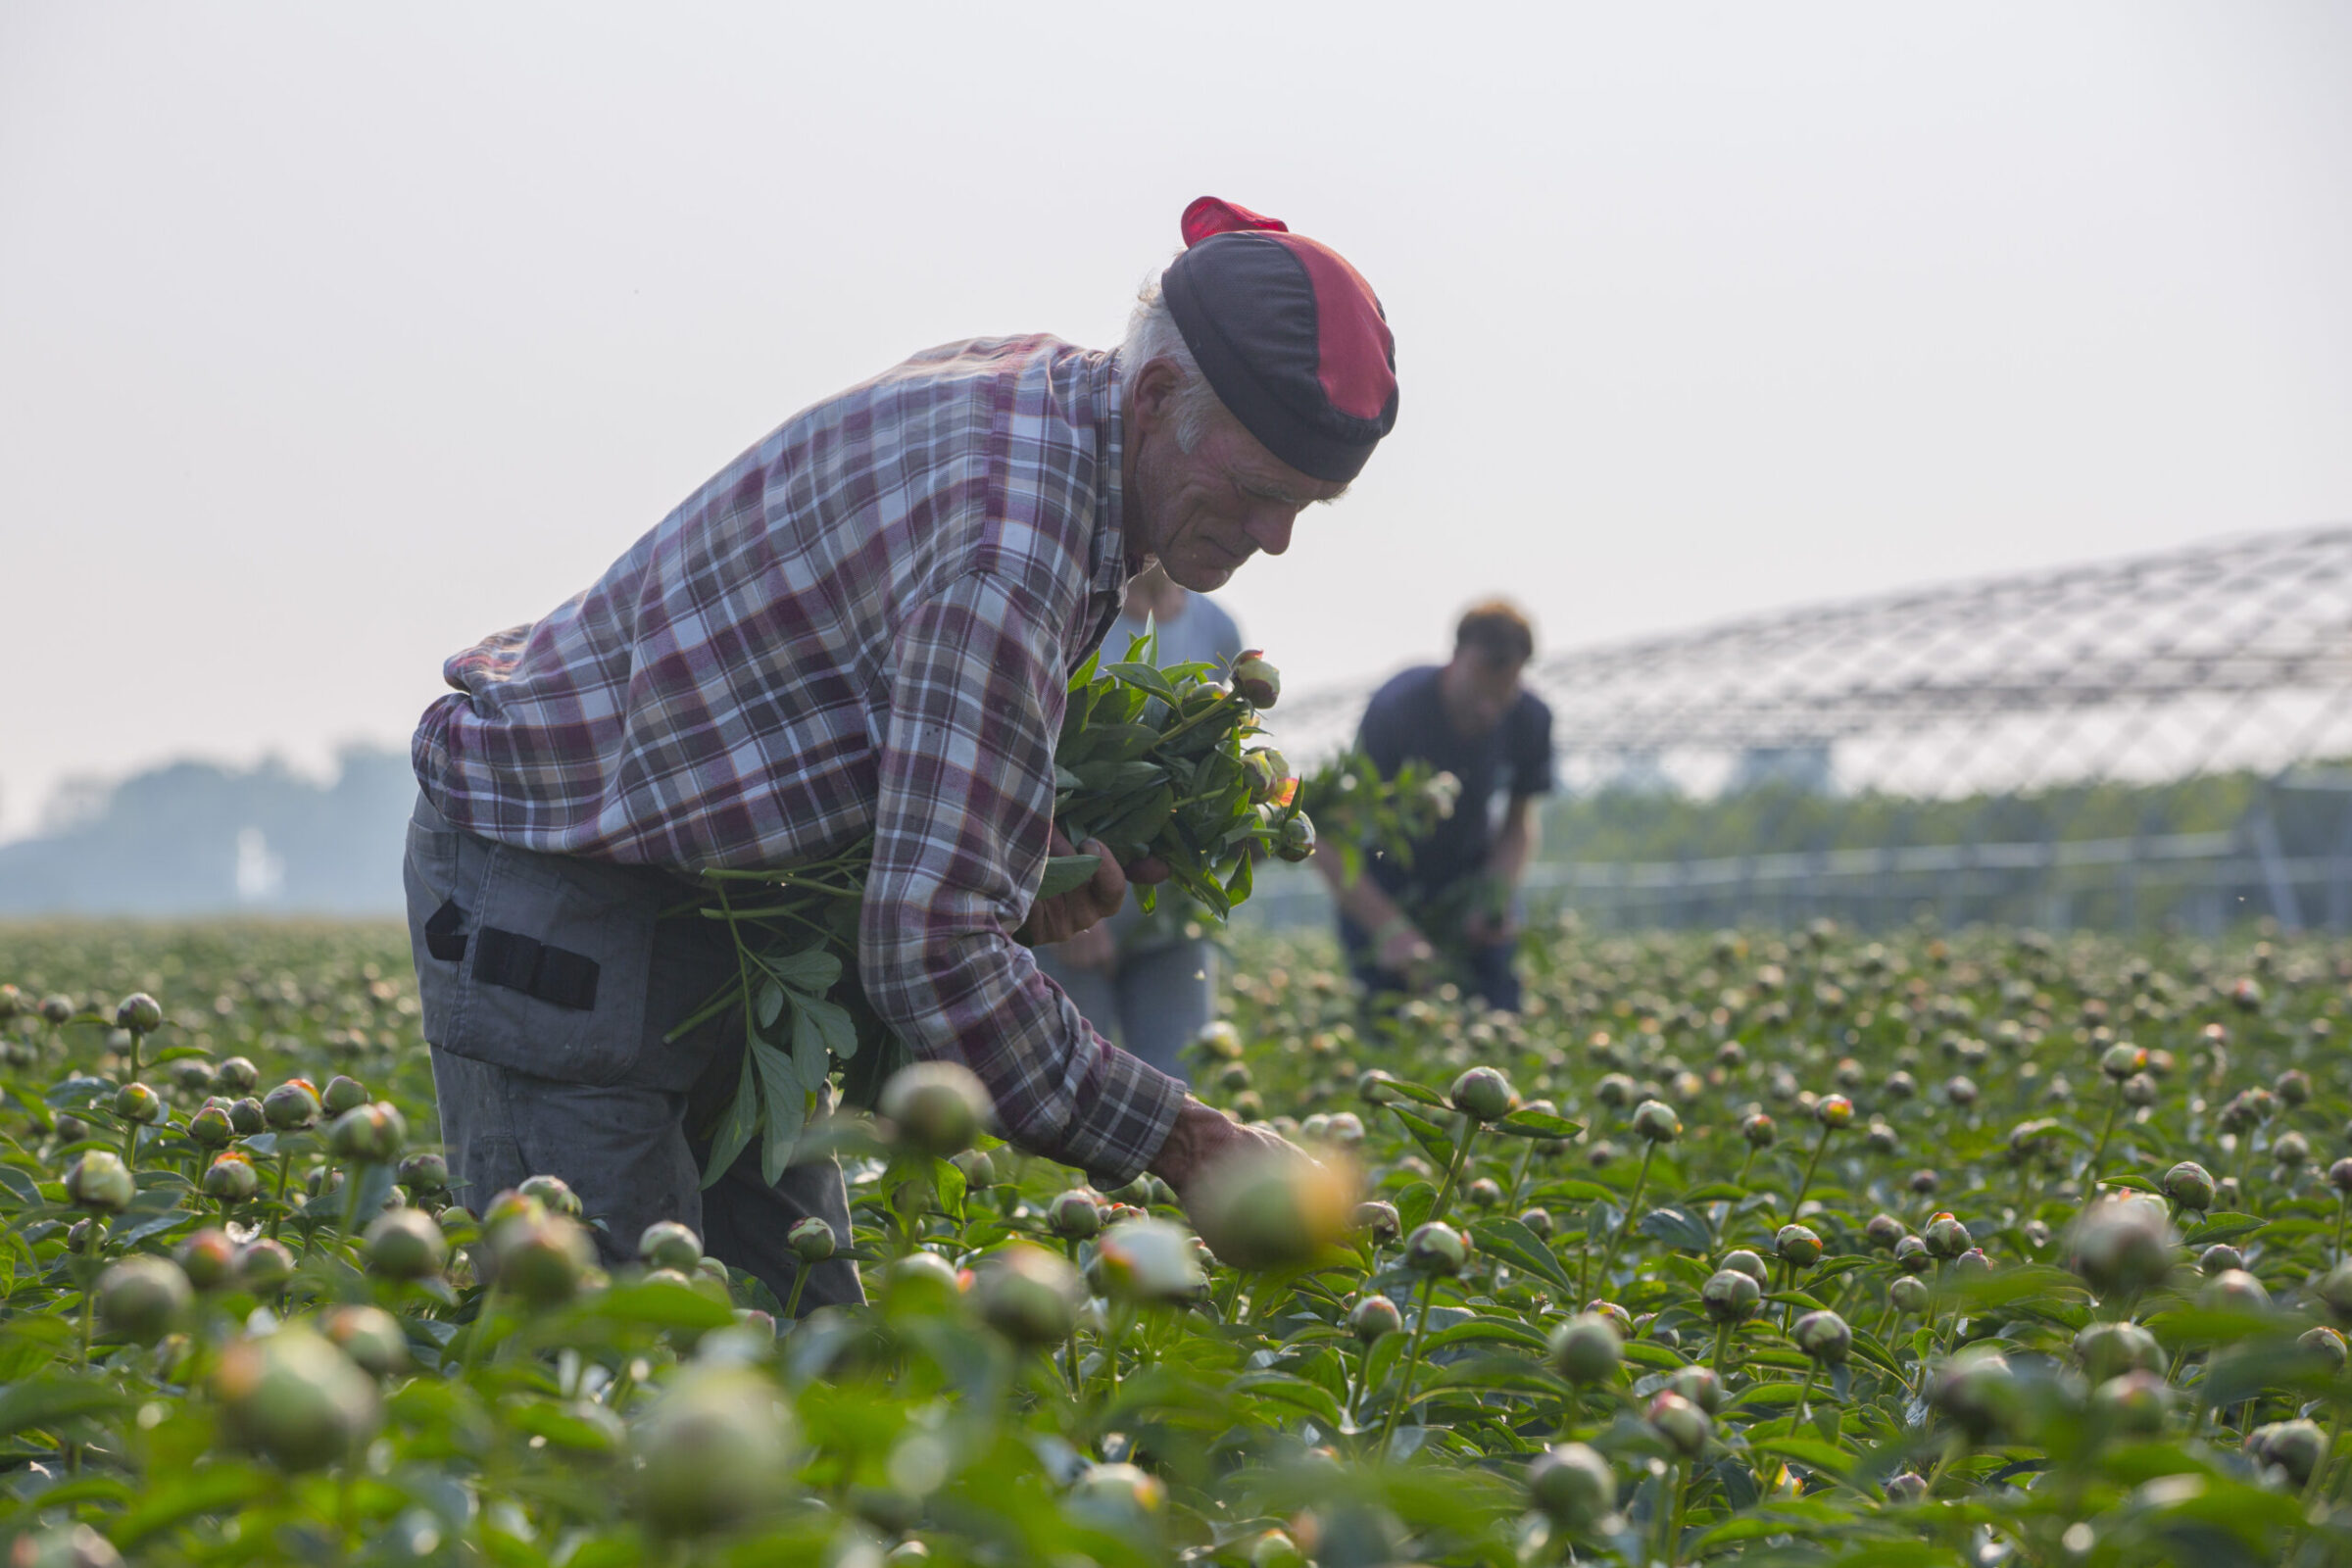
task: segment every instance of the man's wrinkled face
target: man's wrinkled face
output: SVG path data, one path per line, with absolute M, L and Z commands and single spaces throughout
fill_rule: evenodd
M 1137 379 L 1130 416 L 1131 482 L 1127 485 L 1128 524 L 1146 552 L 1156 557 L 1170 579 L 1188 589 L 1206 592 L 1221 587 L 1244 562 L 1259 551 L 1278 556 L 1288 550 L 1295 521 L 1305 507 L 1338 498 L 1348 486 L 1312 478 L 1277 460 L 1220 407 L 1189 454 L 1177 443 L 1174 373 L 1163 362 L 1153 361 Z
M 1496 659 L 1474 647 L 1459 648 L 1441 676 L 1441 692 L 1448 722 L 1458 735 L 1477 738 L 1494 731 L 1521 696 L 1524 662 Z

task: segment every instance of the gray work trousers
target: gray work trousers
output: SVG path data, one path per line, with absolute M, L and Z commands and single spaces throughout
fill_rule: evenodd
M 1119 956 L 1111 969 L 1086 968 L 1067 963 L 1053 946 L 1035 952 L 1039 966 L 1057 983 L 1098 1033 L 1153 1067 L 1189 1084 L 1191 1075 L 1180 1054 L 1213 1017 L 1218 955 L 1207 939 L 1188 939 Z
M 791 1226 L 812 1213 L 829 1221 L 847 1251 L 852 1232 L 839 1163 L 828 1156 L 792 1166 L 773 1187 L 762 1179 L 757 1139 L 709 1191 L 700 1186 L 710 1134 L 737 1087 L 745 1039 L 740 1009 L 712 1018 L 673 1044 L 662 1038 L 705 1003 L 737 967 L 731 943 L 716 922 L 660 912 L 693 897 L 693 884 L 663 871 L 518 850 L 454 827 L 421 794 L 409 828 L 403 878 L 441 1124 L 459 1200 L 478 1212 L 496 1194 L 539 1173 L 561 1176 L 580 1198 L 605 1263 L 632 1261 L 642 1231 L 656 1220 L 679 1220 L 701 1236 L 708 1254 L 760 1278 L 785 1302 L 801 1266 L 786 1242 Z M 813 1268 L 800 1309 L 864 1299 L 855 1262 L 836 1258 Z

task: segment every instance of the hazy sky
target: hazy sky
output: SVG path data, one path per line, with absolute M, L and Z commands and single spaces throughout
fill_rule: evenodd
M 448 653 L 569 597 L 712 471 L 795 410 L 937 341 L 1033 329 L 1107 345 L 1141 278 L 1166 262 L 1185 201 L 1210 191 L 1277 215 L 1347 253 L 1383 295 L 1398 339 L 1401 421 L 1345 504 L 1309 514 L 1289 556 L 1250 565 L 1223 598 L 1298 691 L 1382 672 L 1441 648 L 1461 603 L 1500 588 L 1529 604 L 1551 647 L 1663 629 L 1771 606 L 2352 515 L 2352 7 L 2334 4 L 1330 6 L 87 5 L 10 0 L 0 15 L 0 833 L 24 830 L 58 780 L 185 755 L 322 760 L 339 740 L 404 740 Z

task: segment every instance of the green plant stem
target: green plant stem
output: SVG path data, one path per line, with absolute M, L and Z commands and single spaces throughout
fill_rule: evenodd
M 814 1266 L 803 1260 L 797 1263 L 794 1282 L 784 1305 L 785 1326 L 789 1328 L 798 1321 L 799 1305 Z
M 1385 1461 L 1399 1414 L 1409 1402 L 1418 1357 L 1426 1331 L 1435 1286 L 1435 1276 L 1427 1276 L 1423 1282 L 1419 1309 L 1402 1363 L 1399 1368 L 1397 1393 L 1390 1405 L 1374 1454 L 1376 1460 Z
M 1791 1425 L 1791 1435 L 1795 1434 L 1796 1429 L 1802 1427 L 1809 1413 L 1809 1402 L 1811 1394 L 1816 1386 L 1822 1369 L 1822 1363 L 1815 1359 L 1800 1392 L 1800 1397 L 1795 1418 Z
M 1789 1216 L 1792 1221 L 1798 1217 L 1812 1182 L 1831 1137 L 1833 1130 L 1828 1124 L 1824 1123 L 1801 1181 L 1789 1209 Z
M 1965 1439 L 1955 1435 L 1946 1444 L 1942 1452 L 1925 1480 L 1925 1495 L 1932 1498 L 1936 1495 L 1941 1477 L 1954 1460 L 1968 1452 L 1968 1445 Z
M 1755 1145 L 1750 1144 L 1732 1185 L 1745 1189 L 1758 1151 Z
M 1515 1170 L 1507 1200 L 1507 1206 L 1516 1210 L 1536 1150 L 1537 1140 L 1528 1139 L 1523 1141 L 1525 1145 L 1522 1155 Z
M 358 1217 L 361 1177 L 367 1167 L 365 1163 L 356 1163 L 345 1170 L 345 1189 L 344 1201 L 339 1227 L 340 1234 L 348 1241 L 352 1238 Z
M 1103 1345 L 1104 1367 L 1107 1383 L 1104 1409 L 1116 1401 L 1120 1387 L 1118 1360 L 1120 1349 L 1134 1314 L 1132 1307 L 1122 1304 L 1113 1309 L 1107 1338 Z
M 2097 1190 L 2099 1173 L 2104 1164 L 2104 1158 L 2123 1101 L 2122 1083 L 2116 1082 L 2102 1130 L 2085 1173 L 2084 1200 L 2086 1203 L 2094 1198 Z
M 1678 1457 L 1671 1463 L 1665 1483 L 1666 1489 L 1659 1496 L 1659 1536 L 1657 1545 L 1657 1558 L 1673 1568 L 1679 1554 L 1688 1460 Z
M 278 1177 L 273 1197 L 278 1210 L 272 1214 L 270 1227 L 270 1236 L 273 1241 L 278 1237 L 283 1216 L 286 1190 L 290 1174 L 291 1151 L 285 1151 L 278 1155 Z
M 474 1322 L 469 1326 L 463 1365 L 469 1372 L 478 1366 L 482 1357 L 483 1344 L 494 1322 L 500 1299 L 499 1287 L 494 1283 L 487 1287 L 479 1300 Z
M 90 1277 L 83 1281 L 79 1330 L 79 1349 L 76 1369 L 86 1368 L 89 1361 L 92 1342 L 95 1286 L 96 1282 L 94 1265 L 101 1252 L 100 1222 L 93 1215 L 88 1222 L 89 1226 L 83 1251 L 84 1260 L 91 1264 Z M 74 1453 L 78 1460 L 78 1446 Z
M 1474 1119 L 1465 1114 L 1461 1118 L 1464 1127 L 1457 1137 L 1454 1152 L 1429 1217 L 1432 1222 L 1442 1220 L 1447 1211 L 1451 1196 L 1460 1175 L 1466 1164 L 1469 1149 L 1481 1125 Z
M 1230 1270 L 1221 1304 L 1221 1320 L 1229 1325 L 1234 1324 L 1243 1283 L 1242 1270 Z M 1074 1249 L 1071 1262 L 1077 1263 Z
M 1616 1256 L 1634 1224 L 1641 1195 L 1645 1185 L 1647 1172 L 1657 1145 L 1653 1142 L 1645 1142 L 1642 1158 L 1638 1170 L 1637 1179 L 1630 1193 L 1624 1220 L 1614 1233 L 1603 1258 L 1600 1274 L 1600 1287 L 1604 1292 L 1608 1289 L 1610 1272 Z

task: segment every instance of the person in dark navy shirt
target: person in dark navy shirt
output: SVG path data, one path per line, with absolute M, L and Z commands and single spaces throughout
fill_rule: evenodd
M 1539 839 L 1535 801 L 1554 790 L 1550 710 L 1521 683 L 1533 650 L 1532 626 L 1516 608 L 1498 599 L 1473 607 L 1459 621 L 1453 655 L 1446 664 L 1410 668 L 1375 692 L 1359 725 L 1357 745 L 1388 777 L 1410 759 L 1453 774 L 1461 786 L 1456 809 L 1410 849 L 1409 859 L 1375 853 L 1350 884 L 1336 856 L 1317 856 L 1340 907 L 1340 935 L 1356 977 L 1373 993 L 1410 991 L 1449 976 L 1499 1010 L 1518 1010 L 1521 987 L 1510 963 L 1516 944 L 1518 889 Z

